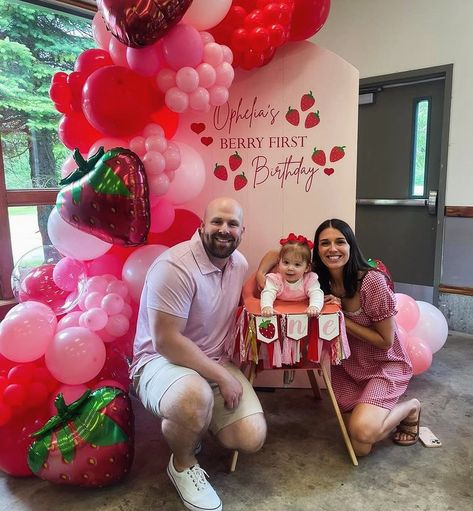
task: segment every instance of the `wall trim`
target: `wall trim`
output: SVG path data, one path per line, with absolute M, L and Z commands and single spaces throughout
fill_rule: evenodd
M 445 209 L 445 216 L 448 217 L 454 217 L 473 218 L 473 207 L 471 206 L 446 206 Z
M 445 284 L 441 284 L 439 287 L 439 291 L 440 293 L 451 294 L 455 294 L 467 296 L 473 296 L 473 288 L 456 286 L 452 286 Z

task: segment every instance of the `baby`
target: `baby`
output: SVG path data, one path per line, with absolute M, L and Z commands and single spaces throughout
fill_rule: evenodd
M 274 315 L 273 303 L 276 298 L 287 301 L 299 301 L 309 297 L 309 305 L 305 312 L 311 317 L 319 315 L 324 303 L 324 295 L 320 287 L 317 274 L 311 271 L 311 250 L 314 244 L 303 236 L 290 233 L 288 237 L 280 240 L 281 247 L 278 262 L 277 273 L 270 273 L 266 275 L 265 286 L 261 293 L 260 303 L 262 315 L 266 317 Z

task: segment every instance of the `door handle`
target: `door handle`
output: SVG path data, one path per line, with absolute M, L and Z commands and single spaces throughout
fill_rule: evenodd
M 429 190 L 429 194 L 427 199 L 426 200 L 426 204 L 428 209 L 428 213 L 431 215 L 435 215 L 437 214 L 438 192 L 437 190 Z
M 427 198 L 394 199 L 364 199 L 362 198 L 356 199 L 356 205 L 361 206 L 398 206 L 421 207 L 427 207 L 428 213 L 431 215 L 437 215 L 437 204 L 438 194 L 437 190 L 430 190 Z

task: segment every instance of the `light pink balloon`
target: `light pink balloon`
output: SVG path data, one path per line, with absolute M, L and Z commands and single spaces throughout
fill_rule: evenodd
M 117 278 L 121 278 L 121 273 L 123 265 L 122 260 L 118 257 L 112 254 L 107 253 L 102 256 L 97 258 L 92 261 L 87 261 L 87 273 L 89 277 L 102 276 L 106 273 L 111 274 Z
M 101 339 L 104 343 L 108 343 L 113 342 L 117 339 L 117 337 L 112 335 L 107 332 L 105 328 L 95 332 Z
M 422 301 L 417 301 L 420 313 L 419 320 L 409 334 L 425 340 L 431 349 L 432 353 L 435 353 L 441 349 L 447 340 L 448 334 L 448 324 L 446 319 L 440 310 L 430 303 Z
M 173 142 L 169 142 L 166 150 L 163 154 L 166 162 L 166 166 L 165 168 L 166 172 L 169 171 L 173 171 L 177 169 L 180 165 L 181 161 L 181 156 L 179 148 L 177 144 Z
M 417 337 L 409 335 L 407 339 L 407 351 L 412 364 L 413 372 L 414 376 L 420 374 L 426 371 L 430 366 L 432 362 L 432 352 L 430 348 L 427 343 L 423 340 Z
M 165 96 L 165 103 L 168 108 L 174 112 L 179 113 L 183 113 L 188 109 L 189 103 L 189 95 L 177 87 L 173 87 L 166 91 Z
M 57 262 L 53 270 L 53 278 L 54 282 L 60 289 L 68 291 L 73 291 L 77 290 L 80 281 L 85 281 L 86 269 L 85 264 L 81 261 L 76 260 L 70 257 L 65 257 Z
M 92 31 L 93 37 L 98 47 L 104 49 L 108 51 L 110 39 L 113 38 L 111 34 L 107 29 L 103 19 L 100 13 L 96 12 L 92 21 Z
M 48 234 L 51 241 L 55 248 L 64 255 L 74 258 L 81 261 L 94 259 L 104 254 L 110 249 L 112 245 L 101 240 L 94 236 L 79 230 L 64 221 L 58 213 L 57 208 L 53 208 L 48 219 Z
M 47 305 L 43 303 L 32 300 L 29 300 L 18 304 L 11 308 L 5 316 L 5 318 L 11 315 L 17 315 L 22 313 L 22 311 L 31 310 L 36 310 L 40 315 L 41 313 L 49 323 L 54 331 L 56 328 L 58 323 L 56 313 Z
M 64 401 L 68 405 L 80 398 L 87 390 L 89 390 L 87 386 L 83 385 L 69 385 L 63 384 L 58 387 L 53 393 L 49 401 L 49 410 L 52 416 L 58 413 L 56 408 L 54 404 L 55 399 L 59 393 L 62 393 Z
M 395 293 L 396 300 L 397 304 L 397 308 L 398 312 L 396 316 L 396 320 L 397 324 L 401 326 L 408 332 L 416 325 L 419 318 L 420 314 L 419 308 L 415 300 L 411 297 L 405 294 L 401 293 Z
M 67 328 L 78 326 L 79 326 L 79 320 L 83 313 L 82 311 L 74 311 L 69 313 L 62 317 L 57 326 L 56 333 Z
M 222 106 L 228 101 L 229 93 L 228 89 L 226 87 L 219 85 L 214 85 L 209 89 L 209 93 L 210 99 L 209 98 L 210 105 L 215 106 Z
M 221 64 L 224 60 L 223 51 L 220 44 L 214 42 L 212 43 L 208 43 L 204 46 L 203 53 L 203 61 L 215 67 Z
M 164 61 L 161 48 L 161 41 L 159 41 L 143 48 L 137 48 L 127 47 L 126 56 L 127 61 L 130 68 L 137 73 L 146 76 L 153 76 L 157 74 L 159 70 L 163 67 Z
M 181 142 L 176 142 L 180 150 L 181 156 L 181 164 L 175 172 L 174 180 L 170 184 L 166 197 L 171 202 L 176 205 L 185 203 L 198 196 L 202 190 L 205 184 L 205 165 L 203 160 L 199 153 L 193 147 Z
M 116 38 L 112 37 L 110 40 L 108 49 L 113 62 L 116 65 L 128 68 L 128 62 L 126 56 L 127 46 L 122 43 Z
M 108 313 L 103 309 L 98 307 L 94 307 L 82 313 L 79 322 L 79 326 L 83 327 L 95 332 L 100 330 L 104 328 L 107 323 L 108 319 Z
M 200 111 L 202 112 L 206 111 L 206 110 L 209 105 L 210 99 L 210 95 L 207 89 L 202 87 L 198 87 L 197 89 L 189 94 L 189 104 L 191 108 L 196 111 Z
M 102 309 L 106 312 L 109 316 L 121 313 L 123 309 L 124 305 L 124 300 L 122 296 L 116 293 L 107 293 L 103 298 L 101 304 Z M 101 328 L 105 328 L 104 324 Z
M 106 294 L 113 293 L 117 294 L 123 298 L 124 300 L 128 295 L 128 287 L 126 283 L 121 280 L 115 280 L 117 281 L 110 282 L 107 287 L 106 292 Z
M 215 42 L 215 39 L 211 33 L 205 31 L 201 31 L 200 34 L 203 45 L 213 42 Z
M 145 137 L 141 136 L 138 136 L 131 139 L 129 145 L 129 149 L 135 153 L 141 158 L 146 154 L 147 150 L 145 144 Z
M 158 233 L 166 231 L 170 227 L 174 221 L 175 217 L 175 209 L 172 203 L 164 197 L 159 199 L 159 201 L 151 210 L 151 221 L 150 232 Z
M 125 315 L 121 314 L 116 314 L 109 317 L 107 323 L 105 327 L 105 331 L 114 336 L 119 337 L 124 335 L 128 332 L 130 325 L 129 319 Z
M 96 141 L 90 148 L 88 154 L 89 158 L 95 154 L 99 149 L 101 147 L 103 147 L 105 152 L 113 148 L 119 147 L 128 148 L 128 142 L 120 138 L 110 137 L 105 137 Z
M 93 291 L 91 292 L 87 292 L 87 295 L 85 299 L 84 303 L 86 310 L 90 310 L 91 309 L 100 307 L 104 294 L 97 291 Z
M 169 177 L 163 173 L 158 175 L 153 175 L 148 178 L 148 182 L 150 193 L 156 196 L 161 196 L 166 194 L 170 186 L 170 182 Z
M 128 286 L 130 295 L 133 301 L 139 303 L 141 292 L 143 288 L 147 271 L 155 259 L 169 247 L 162 245 L 145 245 L 135 250 L 126 260 L 123 269 L 123 280 Z
M 72 385 L 82 384 L 97 376 L 104 365 L 106 357 L 106 352 L 104 344 L 100 337 L 86 328 L 78 327 L 71 327 L 56 334 L 46 350 L 45 357 L 45 364 L 53 376 L 60 382 Z
M 54 336 L 55 325 L 50 322 L 46 313 L 41 309 L 36 307 L 30 308 L 15 306 L 3 320 L 0 324 L 0 354 L 12 361 L 17 362 L 30 362 L 36 360 L 42 356 L 51 342 Z
M 181 23 L 172 28 L 162 39 L 162 46 L 164 58 L 169 67 L 177 71 L 179 69 L 186 66 L 195 67 L 202 61 L 203 51 L 203 44 L 199 32 L 192 26 Z
M 164 135 L 148 135 L 145 141 L 145 146 L 147 151 L 156 151 L 162 153 L 167 149 L 168 145 L 167 140 Z
M 214 27 L 224 19 L 230 9 L 233 0 L 194 0 L 186 11 L 182 19 L 182 21 L 195 27 L 199 30 L 206 30 Z
M 71 153 L 64 161 L 61 167 L 61 178 L 65 178 L 68 176 L 78 168 L 78 166 L 73 157 Z
M 159 89 L 163 92 L 167 92 L 170 88 L 175 87 L 176 83 L 176 72 L 168 68 L 164 68 L 158 73 L 156 81 Z
M 231 49 L 227 46 L 225 45 L 221 45 L 221 46 L 223 53 L 224 61 L 230 63 L 228 64 L 232 64 L 233 60 L 233 53 Z
M 164 172 L 166 164 L 166 161 L 162 153 L 152 150 L 148 151 L 142 159 L 145 169 L 147 177 L 156 176 Z
M 402 326 L 398 325 L 398 337 L 401 344 L 406 350 L 407 348 L 407 340 L 408 334 L 407 332 Z
M 216 74 L 216 85 L 220 85 L 229 89 L 234 79 L 234 70 L 231 64 L 227 62 L 223 62 L 215 68 Z
M 183 67 L 177 71 L 176 76 L 176 84 L 178 88 L 185 92 L 190 93 L 194 91 L 198 87 L 199 83 L 199 75 L 195 68 L 189 67 Z
M 98 292 L 102 294 L 105 294 L 108 284 L 108 279 L 101 275 L 97 275 L 99 276 L 95 276 L 88 278 L 87 285 L 86 289 L 87 293 L 94 292 Z
M 130 304 L 126 303 L 125 302 L 123 309 L 121 313 L 129 319 L 130 319 L 133 314 L 133 310 Z
M 165 137 L 165 132 L 161 125 L 154 123 L 148 123 L 143 130 L 143 136 L 146 138 L 154 136 L 163 137 Z
M 197 66 L 196 70 L 199 76 L 199 86 L 206 89 L 210 87 L 215 84 L 216 78 L 216 72 L 214 67 L 207 63 L 202 63 Z

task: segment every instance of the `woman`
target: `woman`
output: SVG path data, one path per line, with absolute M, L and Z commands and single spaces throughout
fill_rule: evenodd
M 399 340 L 395 319 L 395 298 L 383 273 L 372 268 L 362 255 L 350 226 L 342 220 L 332 219 L 322 223 L 315 232 L 313 258 L 313 271 L 317 273 L 327 303 L 336 303 L 342 307 L 352 355 L 340 365 L 332 367 L 332 385 L 342 412 L 349 414 L 346 419 L 349 432 L 355 452 L 359 456 L 367 455 L 375 443 L 387 437 L 397 427 L 392 440 L 401 445 L 413 445 L 418 439 L 421 404 L 417 399 L 397 402 L 405 391 L 412 374 L 412 368 L 408 357 Z M 264 257 L 258 270 L 258 282 L 261 282 L 262 274 L 270 269 L 274 256 L 272 251 Z

